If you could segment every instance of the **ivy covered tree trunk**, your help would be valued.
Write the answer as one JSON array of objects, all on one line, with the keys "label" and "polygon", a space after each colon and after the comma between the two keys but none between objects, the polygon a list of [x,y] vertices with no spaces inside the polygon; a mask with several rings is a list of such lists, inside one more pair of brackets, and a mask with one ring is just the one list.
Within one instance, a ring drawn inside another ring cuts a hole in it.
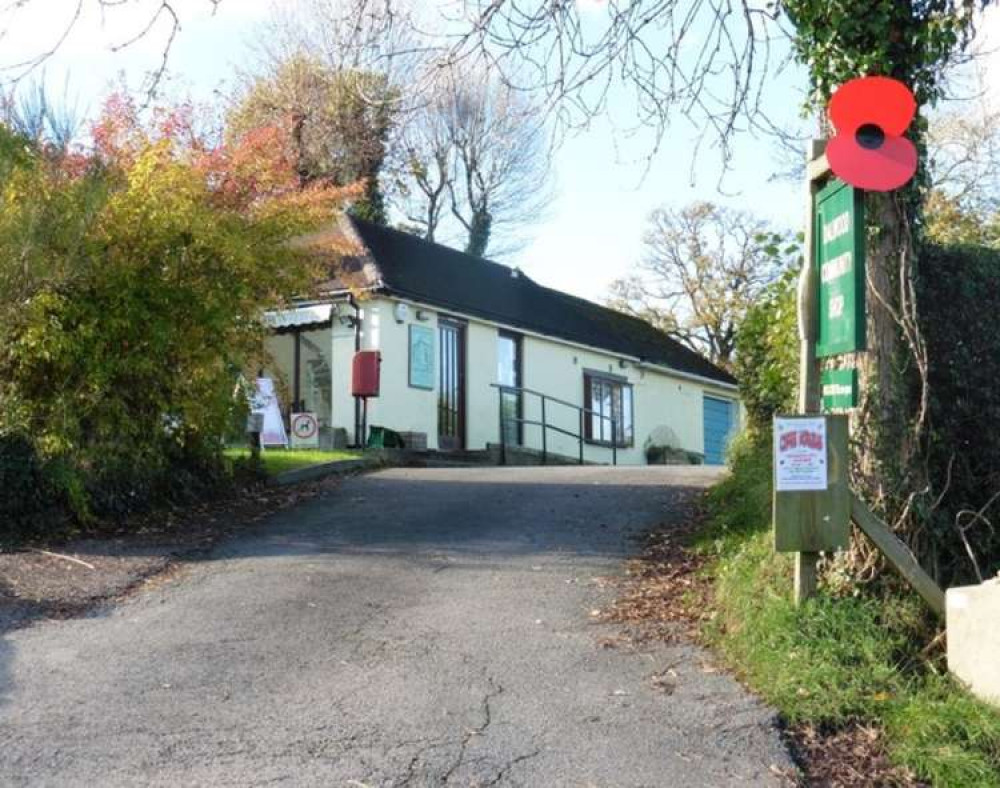
[{"label": "ivy covered tree trunk", "polygon": [[902,193],[871,193],[866,196],[868,235],[866,246],[866,351],[856,354],[854,362],[859,372],[860,402],[851,422],[856,462],[852,481],[868,502],[910,542],[917,536],[918,526],[914,515],[920,508],[919,496],[929,494],[921,457],[924,428],[926,423],[924,374],[926,363],[914,296],[917,252],[913,233],[919,219],[908,190]]},{"label": "ivy covered tree trunk", "polygon": [[465,252],[476,257],[483,257],[489,244],[492,226],[492,217],[488,210],[476,210],[473,215],[468,225],[468,234]]},{"label": "ivy covered tree trunk", "polygon": [[[936,490],[946,481],[928,478],[925,460],[927,420],[927,356],[920,329],[915,295],[921,221],[921,175],[911,185],[891,193],[869,193],[866,197],[867,224],[866,265],[867,350],[845,360],[859,369],[860,403],[852,417],[853,483],[860,493],[921,556],[921,533]],[[822,118],[834,89],[850,79],[872,75],[894,77],[912,88],[919,108],[933,105],[941,95],[942,72],[970,41],[974,10],[987,4],[982,0],[873,0],[860,15],[855,0],[786,0],[784,7],[795,28],[794,43],[799,59],[808,66],[813,89],[813,107]],[[869,576],[876,564],[863,547],[855,551],[852,568],[856,576]],[[926,162],[926,151],[917,139],[922,174]],[[910,136],[921,135],[920,118],[912,125]]]}]

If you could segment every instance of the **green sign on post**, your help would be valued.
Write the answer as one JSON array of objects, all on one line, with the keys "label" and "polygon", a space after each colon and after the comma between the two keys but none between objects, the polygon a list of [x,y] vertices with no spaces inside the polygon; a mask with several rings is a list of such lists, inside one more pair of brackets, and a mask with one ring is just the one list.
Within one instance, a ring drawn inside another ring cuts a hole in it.
[{"label": "green sign on post", "polygon": [[857,406],[858,378],[856,369],[837,369],[823,371],[821,378],[821,389],[822,407],[824,411],[841,410],[851,409]]},{"label": "green sign on post", "polygon": [[816,248],[815,258],[818,269],[819,293],[819,307],[816,357],[821,358],[865,349],[865,334],[864,215],[862,193],[835,178],[815,195],[815,242]]}]

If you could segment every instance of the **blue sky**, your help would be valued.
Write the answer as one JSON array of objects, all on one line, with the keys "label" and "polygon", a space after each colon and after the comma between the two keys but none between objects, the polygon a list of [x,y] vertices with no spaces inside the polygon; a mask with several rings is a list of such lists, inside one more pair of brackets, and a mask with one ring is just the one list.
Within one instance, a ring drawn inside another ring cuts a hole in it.
[{"label": "blue sky", "polygon": [[[803,212],[801,183],[771,179],[779,168],[772,141],[741,137],[736,145],[730,171],[719,186],[721,156],[714,150],[704,149],[692,167],[692,154],[699,132],[679,115],[647,171],[645,159],[651,148],[649,134],[631,137],[615,132],[608,118],[598,118],[587,131],[566,138],[554,157],[555,198],[545,217],[530,231],[533,241],[510,260],[540,282],[598,301],[605,296],[610,280],[625,275],[640,256],[642,234],[648,212],[660,205],[680,207],[694,200],[708,200],[751,211],[785,228],[799,229]],[[149,36],[117,54],[110,50],[142,28],[156,3],[142,0],[102,18],[91,10],[45,69],[48,81],[60,86],[66,79],[82,110],[93,109],[120,73],[135,87],[145,72],[156,66],[168,26],[160,23]],[[183,26],[171,54],[172,91],[211,101],[215,91],[232,82],[235,69],[253,64],[252,40],[257,26],[268,17],[272,0],[224,0],[213,15],[207,0],[177,0]],[[69,20],[76,0],[37,0],[16,18],[8,14],[0,23],[7,34],[0,42],[0,67],[30,53],[35,54],[54,44],[62,25]],[[796,121],[805,75],[792,68],[770,87],[767,111],[778,120]],[[628,126],[628,104],[623,96],[612,102]],[[10,3],[0,2],[1,15]],[[998,13],[990,20],[996,28]]]}]

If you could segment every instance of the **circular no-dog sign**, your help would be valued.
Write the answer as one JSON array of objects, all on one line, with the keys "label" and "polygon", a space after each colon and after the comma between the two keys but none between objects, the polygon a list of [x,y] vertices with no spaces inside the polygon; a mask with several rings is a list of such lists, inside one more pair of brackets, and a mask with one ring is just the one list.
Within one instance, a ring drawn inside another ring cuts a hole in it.
[{"label": "circular no-dog sign", "polygon": [[299,414],[293,414],[290,425],[293,436],[300,440],[307,441],[317,436],[318,432],[318,424],[315,415],[311,413],[301,413]]}]

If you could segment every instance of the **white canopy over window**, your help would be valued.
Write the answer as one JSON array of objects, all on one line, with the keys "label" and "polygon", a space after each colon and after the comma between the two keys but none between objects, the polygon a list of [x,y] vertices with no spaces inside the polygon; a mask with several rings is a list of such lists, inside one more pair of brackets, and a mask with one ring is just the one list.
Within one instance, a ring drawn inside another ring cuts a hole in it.
[{"label": "white canopy over window", "polygon": [[264,313],[264,321],[270,328],[278,330],[318,324],[329,323],[333,308],[331,304],[320,304],[309,306],[302,306],[284,310],[273,310]]}]

